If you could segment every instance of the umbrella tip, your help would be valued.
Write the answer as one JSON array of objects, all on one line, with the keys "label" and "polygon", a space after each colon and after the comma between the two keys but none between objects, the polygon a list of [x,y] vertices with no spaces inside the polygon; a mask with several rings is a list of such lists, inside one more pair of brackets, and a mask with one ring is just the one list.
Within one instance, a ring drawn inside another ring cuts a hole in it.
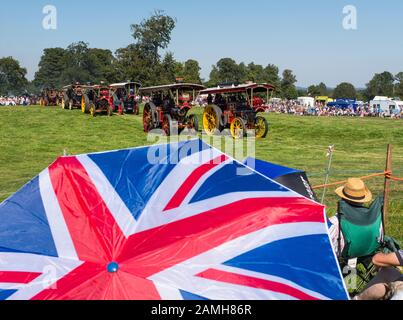
[{"label": "umbrella tip", "polygon": [[112,262],[108,264],[107,267],[107,271],[110,273],[115,273],[119,270],[119,266],[118,263],[114,262]]}]

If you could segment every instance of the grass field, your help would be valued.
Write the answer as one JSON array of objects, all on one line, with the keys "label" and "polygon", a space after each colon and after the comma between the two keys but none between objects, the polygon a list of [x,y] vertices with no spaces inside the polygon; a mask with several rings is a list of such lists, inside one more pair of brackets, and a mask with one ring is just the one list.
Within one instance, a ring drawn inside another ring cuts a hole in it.
[{"label": "grass field", "polygon": [[[66,150],[70,154],[76,154],[125,148],[148,144],[142,129],[141,117],[133,116],[115,116],[111,118],[100,116],[95,118],[82,114],[79,110],[69,111],[58,108],[24,107],[0,107],[0,202],[12,194],[51,163]],[[298,117],[292,116],[270,114],[266,115],[271,127],[271,132],[267,139],[257,141],[256,156],[261,159],[306,170],[313,185],[323,184],[327,165],[326,150],[329,145],[336,145],[330,181],[338,181],[353,176],[363,176],[376,171],[382,171],[385,166],[386,147],[388,143],[394,144],[394,175],[403,176],[403,120],[375,119]],[[403,183],[393,182],[392,187],[392,198],[387,227],[388,233],[403,242]],[[374,194],[381,194],[383,187],[383,178],[377,178],[367,182]],[[328,190],[325,202],[329,208],[329,214],[334,213],[336,198],[333,194],[334,188]],[[194,111],[201,114],[201,109]]]}]

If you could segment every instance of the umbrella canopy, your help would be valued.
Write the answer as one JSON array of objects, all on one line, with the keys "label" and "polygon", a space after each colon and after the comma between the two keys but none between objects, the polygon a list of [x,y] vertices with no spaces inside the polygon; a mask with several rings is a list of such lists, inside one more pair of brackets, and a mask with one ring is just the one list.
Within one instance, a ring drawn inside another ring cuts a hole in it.
[{"label": "umbrella canopy", "polygon": [[300,170],[286,167],[275,164],[252,158],[247,158],[244,162],[244,164],[254,169],[258,172],[265,176],[294,191],[299,194],[312,200],[318,202],[317,196],[316,195],[312,188],[308,178],[305,172]]},{"label": "umbrella canopy", "polygon": [[130,299],[136,300],[153,299],[344,299],[348,298],[326,229],[324,208],[268,179],[199,140],[171,144],[60,158],[15,194],[0,205],[0,299],[20,300],[61,299],[75,300]]}]

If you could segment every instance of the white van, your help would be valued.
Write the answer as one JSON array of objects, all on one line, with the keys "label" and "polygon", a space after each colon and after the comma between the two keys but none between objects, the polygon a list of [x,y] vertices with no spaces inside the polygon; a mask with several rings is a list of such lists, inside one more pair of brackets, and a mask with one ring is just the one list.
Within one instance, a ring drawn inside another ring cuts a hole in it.
[{"label": "white van", "polygon": [[315,99],[312,97],[298,97],[298,103],[302,106],[309,108],[314,108],[315,106]]},{"label": "white van", "polygon": [[397,100],[392,99],[392,98],[380,96],[376,96],[373,101],[372,99],[370,102],[370,107],[374,109],[374,111],[379,110],[380,108],[380,112],[386,116],[390,116],[394,115],[399,114],[403,111],[403,101]]}]

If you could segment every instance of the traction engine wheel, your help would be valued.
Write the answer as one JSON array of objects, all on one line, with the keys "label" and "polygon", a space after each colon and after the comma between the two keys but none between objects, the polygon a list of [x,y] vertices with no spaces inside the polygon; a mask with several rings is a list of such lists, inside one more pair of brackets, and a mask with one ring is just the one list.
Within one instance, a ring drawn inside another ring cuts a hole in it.
[{"label": "traction engine wheel", "polygon": [[86,110],[85,104],[86,106],[85,96],[82,96],[81,103],[81,110],[83,114],[84,112],[85,114]]},{"label": "traction engine wheel", "polygon": [[173,132],[173,124],[172,119],[170,115],[164,115],[162,126],[162,130],[165,132],[166,136],[170,136]]},{"label": "traction engine wheel", "polygon": [[190,129],[194,129],[198,134],[199,128],[199,121],[197,115],[190,115],[189,117],[188,124],[188,128]]},{"label": "traction engine wheel", "polygon": [[210,106],[207,106],[204,111],[203,116],[203,128],[207,135],[211,136],[215,134],[219,129],[219,123],[220,121],[219,116],[216,111],[214,107]]},{"label": "traction engine wheel", "polygon": [[90,102],[90,104],[89,111],[91,116],[94,117],[96,116],[96,108],[93,102]]},{"label": "traction engine wheel", "polygon": [[255,120],[255,137],[259,139],[261,138],[265,138],[266,137],[269,130],[269,125],[267,121],[264,117],[260,116],[257,116]]},{"label": "traction engine wheel", "polygon": [[143,124],[144,132],[148,133],[149,132],[153,129],[153,124],[152,113],[151,109],[149,105],[146,105],[144,109],[143,116]]},{"label": "traction engine wheel", "polygon": [[231,123],[230,127],[230,131],[233,138],[236,139],[242,139],[246,134],[246,126],[244,121],[242,118],[236,117]]}]

